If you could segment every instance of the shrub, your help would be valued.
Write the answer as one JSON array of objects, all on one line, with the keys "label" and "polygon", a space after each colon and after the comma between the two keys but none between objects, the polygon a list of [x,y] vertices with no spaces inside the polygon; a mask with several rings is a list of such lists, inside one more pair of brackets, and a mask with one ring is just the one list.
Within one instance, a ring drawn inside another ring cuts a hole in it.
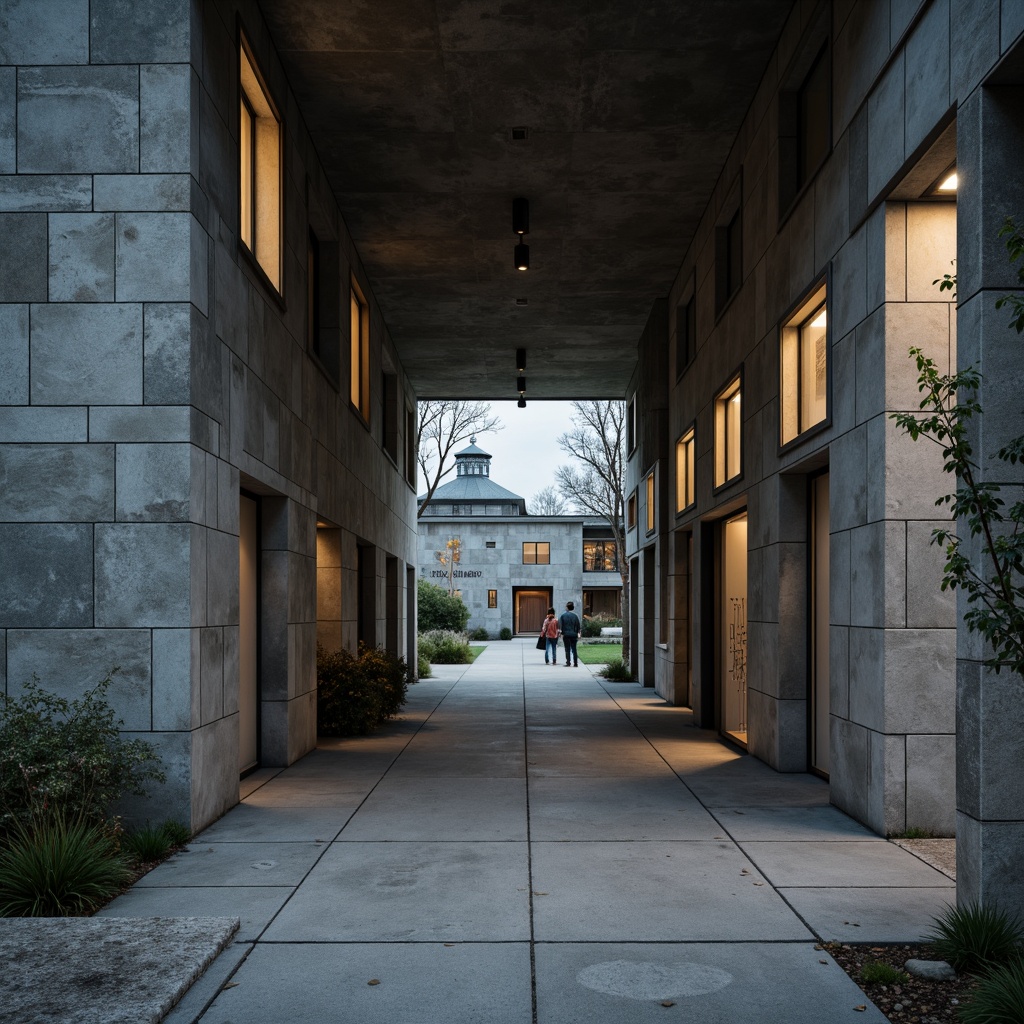
[{"label": "shrub", "polygon": [[869,961],[863,965],[860,971],[860,980],[865,984],[876,984],[891,985],[908,983],[910,979],[908,974],[882,961]]},{"label": "shrub", "polygon": [[417,674],[419,678],[429,678],[432,674],[429,658],[421,651],[419,651],[417,661]]},{"label": "shrub", "polygon": [[474,629],[469,635],[469,640],[480,641],[485,641],[490,639],[490,635],[488,631],[485,627],[481,626]]},{"label": "shrub", "polygon": [[371,648],[360,645],[358,657],[343,649],[329,653],[318,645],[317,654],[317,676],[318,680],[317,709],[319,734],[327,736],[343,736],[369,733],[397,714],[405,702],[408,683],[408,674],[405,661],[380,648]]},{"label": "shrub", "polygon": [[599,670],[597,674],[612,681],[633,681],[633,676],[628,665],[620,658],[615,658],[608,662],[604,668]]},{"label": "shrub", "polygon": [[77,700],[69,700],[41,689],[37,677],[26,683],[19,698],[0,697],[0,836],[18,822],[25,825],[44,814],[59,812],[69,821],[78,819],[97,824],[104,821],[122,795],[146,795],[146,783],[164,780],[157,755],[146,741],[122,739],[118,730],[120,723],[105,697],[115,670]]},{"label": "shrub", "polygon": [[959,1020],[967,1024],[1018,1024],[1024,1020],[1024,960],[1018,958],[1005,965],[993,969],[978,984],[969,1002],[959,1008]]},{"label": "shrub", "polygon": [[190,840],[190,831],[178,822],[168,821],[158,826],[147,826],[124,836],[121,843],[122,851],[139,864],[163,860],[174,849],[184,845]]},{"label": "shrub", "polygon": [[9,845],[0,852],[0,917],[61,917],[87,914],[113,897],[130,879],[130,873],[118,854],[116,836],[108,829],[79,817],[69,817],[60,811],[53,811],[27,825],[19,821],[12,826]]},{"label": "shrub", "polygon": [[426,580],[420,579],[417,584],[417,599],[418,603],[417,620],[418,631],[423,632],[438,629],[447,629],[459,632],[464,630],[470,616],[469,610],[461,598],[451,596],[442,588]]},{"label": "shrub", "polygon": [[602,626],[600,621],[593,617],[583,617],[581,636],[587,638],[600,637]]},{"label": "shrub", "polygon": [[950,963],[956,970],[980,973],[996,966],[1006,964],[1020,955],[1020,944],[1024,936],[1019,919],[997,909],[972,903],[964,906],[949,906],[941,916],[932,918],[936,928],[927,938],[932,941],[935,954]]},{"label": "shrub", "polygon": [[420,651],[425,654],[431,663],[440,664],[466,664],[472,661],[468,640],[464,633],[447,630],[434,630],[421,634],[418,639]]},{"label": "shrub", "polygon": [[512,630],[508,627],[501,627],[499,635],[499,639],[503,641],[510,641],[512,638]]}]

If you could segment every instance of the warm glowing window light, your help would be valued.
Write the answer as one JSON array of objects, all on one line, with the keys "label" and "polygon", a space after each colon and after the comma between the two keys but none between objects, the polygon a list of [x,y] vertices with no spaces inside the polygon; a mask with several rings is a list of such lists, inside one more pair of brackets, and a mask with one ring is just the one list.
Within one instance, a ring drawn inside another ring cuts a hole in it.
[{"label": "warm glowing window light", "polygon": [[825,289],[822,285],[780,329],[780,442],[783,446],[828,417],[828,359],[827,308],[825,304]]},{"label": "warm glowing window light", "polygon": [[937,190],[941,192],[956,192],[958,185],[958,176],[956,172],[953,172],[946,177],[939,185]]}]

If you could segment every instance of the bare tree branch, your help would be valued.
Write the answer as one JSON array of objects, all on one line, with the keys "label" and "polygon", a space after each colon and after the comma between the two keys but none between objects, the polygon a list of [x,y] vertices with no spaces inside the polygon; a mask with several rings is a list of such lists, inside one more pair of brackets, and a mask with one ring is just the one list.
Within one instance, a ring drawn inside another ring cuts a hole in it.
[{"label": "bare tree branch", "polygon": [[427,506],[440,482],[455,467],[448,462],[456,446],[476,434],[497,432],[504,427],[497,416],[492,414],[490,405],[486,402],[449,400],[445,401],[427,401],[418,403],[418,425],[416,447],[418,466],[427,485],[426,494],[417,511],[418,517]]},{"label": "bare tree branch", "polygon": [[549,485],[536,493],[527,504],[531,515],[564,515],[569,513],[569,504],[564,494],[553,485]]},{"label": "bare tree branch", "polygon": [[572,402],[571,429],[558,437],[559,447],[576,462],[556,469],[556,482],[563,493],[569,496],[579,513],[604,518],[611,528],[615,542],[617,567],[622,581],[623,659],[629,661],[629,585],[625,541],[625,446],[626,404],[614,401]]}]

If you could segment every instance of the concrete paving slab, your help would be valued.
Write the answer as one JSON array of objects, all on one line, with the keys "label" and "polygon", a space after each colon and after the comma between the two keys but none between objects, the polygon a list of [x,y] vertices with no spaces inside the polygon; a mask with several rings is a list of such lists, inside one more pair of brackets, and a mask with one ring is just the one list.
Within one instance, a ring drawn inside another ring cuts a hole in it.
[{"label": "concrete paving slab", "polygon": [[524,941],[531,936],[528,915],[529,878],[526,843],[334,843],[265,934],[266,941],[339,942],[418,941]]},{"label": "concrete paving slab", "polygon": [[220,843],[194,842],[140,879],[135,885],[145,888],[167,886],[297,886],[328,847],[324,843]]},{"label": "concrete paving slab", "polygon": [[526,779],[460,778],[386,778],[377,787],[349,822],[340,836],[341,841],[452,841],[456,840],[499,841],[525,841],[527,837]]},{"label": "concrete paving slab", "polygon": [[330,783],[311,780],[294,780],[289,776],[275,778],[246,797],[246,805],[258,807],[317,808],[333,808],[341,810],[356,807],[379,782],[382,772],[376,771],[368,773],[349,774],[345,779]]},{"label": "concrete paving slab", "polygon": [[451,777],[524,778],[526,773],[525,757],[521,749],[515,752],[464,752],[436,749],[431,751],[407,753],[388,774],[392,777]]},{"label": "concrete paving slab", "polygon": [[885,1024],[886,1019],[829,956],[804,943],[655,944],[541,944],[536,949],[538,1024],[591,1024],[608,1021],[617,1024],[644,1024],[669,1020],[718,1024],[737,1024],[745,1021],[772,1024],[817,1024],[847,1021],[862,1024]]},{"label": "concrete paving slab", "polygon": [[21,1024],[157,1024],[230,940],[239,925],[236,920],[210,917],[122,920],[94,917],[68,918],[6,919],[0,928],[0,1019]]},{"label": "concrete paving slab", "polygon": [[96,917],[131,918],[144,918],[186,916],[218,916],[239,918],[240,926],[234,938],[234,942],[253,942],[260,935],[294,891],[291,886],[268,887],[242,886],[171,887],[147,888],[136,886],[97,912]]},{"label": "concrete paving slab", "polygon": [[700,772],[686,772],[679,775],[705,806],[710,808],[736,806],[764,805],[785,806],[829,806],[829,786],[821,780],[808,775],[789,776],[776,773],[775,777],[723,778]]},{"label": "concrete paving slab", "polygon": [[873,841],[842,842],[742,842],[741,848],[776,887],[798,886],[803,887],[845,885],[850,886],[937,887],[951,888],[954,884],[949,878],[910,854],[889,843]]},{"label": "concrete paving slab", "polygon": [[642,842],[534,843],[532,860],[534,899],[535,938],[539,941],[702,941],[808,939],[809,933],[775,891],[731,842]]},{"label": "concrete paving slab", "polygon": [[877,835],[833,806],[789,807],[720,807],[714,815],[731,837],[739,842],[760,840],[765,841],[868,841],[885,843],[885,839]]},{"label": "concrete paving slab", "polygon": [[359,805],[361,798],[355,795],[348,804],[339,806],[301,807],[242,803],[233,808],[197,837],[197,842],[330,842],[335,838]]},{"label": "concrete paving slab", "polygon": [[955,890],[947,888],[833,888],[786,888],[779,891],[823,941],[891,943],[917,942],[934,929],[932,919],[956,902]]},{"label": "concrete paving slab", "polygon": [[273,945],[257,947],[232,978],[236,986],[222,991],[203,1018],[203,1024],[234,1024],[269,1021],[291,1024],[385,1024],[421,1024],[447,1021],[480,1024],[531,1024],[530,952],[527,944],[419,944],[304,945]]},{"label": "concrete paving slab", "polygon": [[688,839],[712,839],[721,834],[720,826],[684,786],[671,774],[638,785],[636,778],[582,778],[578,777],[532,778],[530,782],[530,833],[533,841]]},{"label": "concrete paving slab", "polygon": [[637,776],[653,779],[674,777],[672,771],[652,748],[639,737],[618,739],[592,738],[578,742],[568,741],[563,737],[541,736],[531,737],[527,750],[527,762],[531,776],[580,776],[589,777],[604,775],[616,777]]}]

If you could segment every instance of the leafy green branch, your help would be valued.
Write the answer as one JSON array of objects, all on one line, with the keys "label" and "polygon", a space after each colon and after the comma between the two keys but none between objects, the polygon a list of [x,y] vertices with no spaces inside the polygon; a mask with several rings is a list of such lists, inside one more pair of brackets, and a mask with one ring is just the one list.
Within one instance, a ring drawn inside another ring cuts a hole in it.
[{"label": "leafy green branch", "polygon": [[[985,638],[993,654],[984,663],[998,672],[1004,667],[1024,678],[1024,501],[1018,500],[1008,506],[1001,496],[1000,485],[982,480],[970,438],[970,422],[984,413],[977,396],[983,378],[975,366],[947,375],[917,346],[909,351],[918,368],[918,387],[923,396],[918,412],[891,413],[891,418],[915,441],[923,437],[941,447],[944,471],[957,476],[956,490],[937,499],[936,505],[948,507],[952,520],[968,530],[970,538],[980,538],[982,558],[975,564],[964,546],[964,540],[952,526],[934,529],[931,542],[944,546],[946,555],[941,590],[959,589],[967,595],[966,627]],[[1024,236],[1008,217],[1001,230],[1012,266],[1024,261]],[[996,308],[1010,307],[1010,326],[1024,334],[1024,297],[1012,292],[997,299]],[[991,456],[1010,466],[1024,462],[1024,434],[1011,440]],[[936,283],[941,291],[956,289],[956,275],[947,274]],[[1024,287],[1024,265],[1015,268],[1019,283]]]}]

